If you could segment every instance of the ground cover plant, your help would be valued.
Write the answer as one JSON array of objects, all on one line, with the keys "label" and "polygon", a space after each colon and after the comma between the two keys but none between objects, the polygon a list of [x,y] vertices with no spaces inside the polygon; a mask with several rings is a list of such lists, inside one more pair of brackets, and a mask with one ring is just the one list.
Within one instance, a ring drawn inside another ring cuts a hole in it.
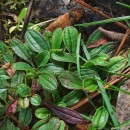
[{"label": "ground cover plant", "polygon": [[[92,126],[97,127],[95,128],[103,129],[108,121],[108,117],[110,118],[110,122],[112,121],[114,125],[118,125],[118,123],[114,113],[115,112],[110,102],[110,99],[105,90],[103,86],[106,84],[105,79],[112,74],[116,73],[126,67],[128,59],[124,56],[120,56],[110,57],[108,54],[112,49],[114,43],[111,42],[97,48],[87,50],[85,43],[81,40],[81,34],[77,30],[77,29],[71,26],[67,26],[63,31],[59,28],[55,30],[53,34],[46,32],[44,38],[39,32],[30,29],[26,32],[25,37],[25,43],[15,38],[10,41],[10,46],[8,46],[2,42],[0,42],[1,54],[1,64],[3,64],[0,70],[0,83],[1,88],[0,92],[1,104],[0,108],[1,110],[0,117],[1,115],[1,129],[5,130],[11,127],[14,129],[19,129],[17,126],[13,125],[14,117],[19,121],[17,123],[23,126],[30,126],[34,129],[48,129],[48,127],[57,127],[54,129],[63,129],[66,127],[66,123],[68,124],[75,125],[84,121],[86,113],[78,113],[67,108],[73,105],[79,101],[82,97],[98,90],[100,90],[103,97],[102,105],[97,109],[95,114],[92,118],[90,114],[87,118],[92,122]],[[90,37],[87,42],[87,46],[93,41],[99,38],[103,34],[96,30]],[[35,125],[31,125],[35,121]]]},{"label": "ground cover plant", "polygon": [[[19,33],[4,42],[0,40],[0,119],[0,130],[54,130],[81,129],[81,125],[87,130],[102,130],[119,129],[123,127],[129,126],[129,119],[119,122],[120,119],[117,115],[117,110],[122,106],[118,103],[118,108],[115,108],[118,92],[129,96],[130,92],[123,88],[122,85],[129,86],[128,80],[130,76],[129,70],[130,64],[130,54],[129,47],[125,50],[118,50],[117,46],[118,46],[117,42],[113,40],[116,33],[111,31],[114,36],[108,36],[113,38],[111,41],[104,39],[104,35],[111,33],[100,27],[91,34],[87,40],[84,40],[83,35],[77,28],[77,26],[89,26],[121,21],[126,21],[129,28],[129,22],[130,16],[122,16],[124,17],[113,18],[105,20],[82,24],[77,24],[74,26],[68,26],[63,29],[59,28],[55,29],[54,32],[46,31],[42,35],[40,32],[41,28],[31,28],[31,30],[29,25],[25,34],[24,39],[20,40]],[[19,32],[23,26],[24,21],[23,20],[26,14],[27,8],[23,8],[19,16],[17,25],[12,27],[10,33]],[[129,7],[128,5],[118,2],[121,6]],[[121,41],[127,33],[122,35]],[[118,98],[118,102],[123,99]],[[128,82],[124,84],[125,80]],[[117,55],[114,55],[115,51]],[[86,102],[86,106],[82,106],[85,104]],[[129,29],[127,31],[129,34]],[[127,42],[129,42],[129,38]]]}]

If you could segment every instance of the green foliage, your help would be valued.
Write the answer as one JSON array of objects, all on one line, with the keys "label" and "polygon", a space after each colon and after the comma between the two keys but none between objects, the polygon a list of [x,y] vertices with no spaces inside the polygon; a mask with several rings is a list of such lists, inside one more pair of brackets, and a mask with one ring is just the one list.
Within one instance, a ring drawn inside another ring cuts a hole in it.
[{"label": "green foliage", "polygon": [[115,22],[129,20],[130,18],[130,16],[124,16],[122,17],[112,18],[105,20],[104,20],[93,22],[80,24],[74,25],[77,26],[88,26],[86,27],[90,26],[103,24]]},{"label": "green foliage", "polygon": [[[23,26],[22,23],[24,22],[22,21],[25,17],[27,12],[27,8],[23,8],[20,13],[18,17],[17,24],[16,26],[12,26],[9,30],[9,33],[11,33],[15,30],[18,30],[19,32],[20,28],[24,27]],[[20,25],[20,23],[21,23],[21,24]]]},{"label": "green foliage", "polygon": [[16,39],[13,39],[11,42],[11,46],[15,54],[17,55],[21,58],[29,62],[31,61],[31,55],[29,51],[26,47],[24,44],[23,46],[23,44],[20,40]]},{"label": "green foliage", "polygon": [[37,55],[36,60],[37,65],[39,68],[45,66],[48,61],[49,61],[50,57],[50,52],[45,50],[45,51],[42,52]]},{"label": "green foliage", "polygon": [[[25,109],[29,107],[29,99],[27,98],[20,98],[18,104],[19,104],[21,108]],[[31,101],[30,100],[30,102],[31,102]]]},{"label": "green foliage", "polygon": [[126,7],[124,8],[129,8],[130,10],[130,5],[120,2],[115,2],[121,6]]},{"label": "green foliage", "polygon": [[30,87],[25,84],[21,84],[18,88],[18,94],[23,97],[25,97],[29,96],[29,95],[31,91]]},{"label": "green foliage", "polygon": [[35,106],[39,106],[41,104],[42,100],[41,98],[38,94],[34,94],[30,99],[31,104]]},{"label": "green foliage", "polygon": [[101,107],[97,109],[96,112],[93,117],[92,122],[93,127],[97,128],[98,129],[103,129],[107,122],[109,114],[108,113],[106,109],[107,108]]},{"label": "green foliage", "polygon": [[65,46],[67,49],[71,54],[75,54],[76,52],[77,42],[78,34],[78,30],[77,32],[76,28],[69,26],[71,27],[66,27],[63,32],[63,39]]},{"label": "green foliage", "polygon": [[[97,128],[103,129],[107,123],[108,118],[109,114],[112,120],[110,120],[111,124],[115,121],[116,122],[115,116],[111,117],[112,108],[108,96],[103,87],[104,74],[106,79],[112,73],[117,73],[122,69],[129,66],[129,59],[127,65],[127,58],[120,56],[116,56],[111,58],[108,53],[111,51],[113,46],[112,43],[108,43],[97,48],[87,50],[86,45],[89,45],[100,38],[102,35],[99,31],[95,31],[89,38],[86,43],[81,40],[81,34],[79,34],[76,28],[69,26],[64,29],[63,31],[59,28],[55,30],[53,34],[48,36],[43,37],[38,31],[30,29],[26,31],[25,38],[25,44],[16,38],[11,40],[9,46],[0,41],[0,57],[1,65],[10,62],[11,64],[10,70],[15,70],[11,77],[9,74],[10,72],[6,69],[2,67],[0,69],[0,117],[3,122],[1,126],[0,125],[0,130],[6,130],[12,128],[12,130],[20,130],[11,122],[10,118],[6,115],[13,105],[12,100],[15,101],[17,98],[18,102],[15,106],[17,107],[16,111],[13,115],[17,118],[19,114],[18,119],[23,126],[29,126],[33,130],[41,130],[43,129],[48,130],[48,128],[54,130],[62,130],[66,127],[66,123],[69,119],[60,120],[51,110],[50,106],[45,105],[46,103],[61,107],[60,110],[57,106],[55,109],[59,112],[56,112],[57,115],[64,114],[60,117],[69,116],[77,112],[72,112],[67,115],[66,113],[70,110],[63,107],[69,107],[75,104],[88,94],[94,92],[99,89],[103,95],[103,101],[109,103],[105,109],[103,106],[101,110],[97,108],[96,114],[93,116],[92,125]],[[76,119],[73,117],[69,118],[73,120],[79,121],[76,114]],[[102,118],[104,120],[102,123]],[[33,122],[35,124],[32,126]],[[63,110],[61,113],[61,109]],[[8,104],[12,103],[11,105]]]},{"label": "green foliage", "polygon": [[10,130],[8,129],[13,130],[20,130],[18,127],[14,126],[14,124],[13,123],[8,120],[10,119],[5,118],[1,127],[0,130]]},{"label": "green foliage", "polygon": [[35,112],[35,114],[37,118],[47,120],[49,118],[50,114],[51,113],[47,110],[49,109],[43,108],[38,108]]},{"label": "green foliage", "polygon": [[47,124],[42,125],[39,129],[40,130],[44,130],[42,129],[47,130],[49,129],[54,130],[60,130],[60,127],[62,126],[60,126],[62,122],[63,121],[59,121],[59,119],[54,117],[52,118],[51,119]]},{"label": "green foliage", "polygon": [[39,52],[43,51],[44,50],[49,50],[49,46],[48,42],[44,39],[40,33],[34,30],[31,30],[31,29],[27,31],[25,35],[25,38],[26,42],[28,45],[32,50],[32,51]]},{"label": "green foliage", "polygon": [[54,75],[50,73],[44,73],[41,75],[39,75],[38,81],[39,83],[44,89],[49,90],[56,90],[57,88],[57,81]]},{"label": "green foliage", "polygon": [[23,126],[26,126],[30,124],[32,120],[32,113],[30,108],[26,108],[28,109],[21,109],[19,115],[19,120]]},{"label": "green foliage", "polygon": [[95,42],[97,40],[102,36],[102,33],[100,31],[96,30],[97,31],[94,31],[88,39],[86,43],[86,45],[88,45]]},{"label": "green foliage", "polygon": [[60,49],[62,41],[62,32],[61,28],[59,28],[55,30],[52,36],[52,42],[51,40],[52,46],[51,44],[52,48],[53,49]]}]

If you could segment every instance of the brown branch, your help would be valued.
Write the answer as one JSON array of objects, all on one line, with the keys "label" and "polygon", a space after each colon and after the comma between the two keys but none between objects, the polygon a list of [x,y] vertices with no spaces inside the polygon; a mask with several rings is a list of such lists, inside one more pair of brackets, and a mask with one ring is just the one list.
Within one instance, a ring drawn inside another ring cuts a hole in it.
[{"label": "brown branch", "polygon": [[27,26],[29,21],[32,9],[35,2],[35,0],[30,0],[27,12],[25,19],[23,28],[21,34],[21,41],[23,39],[26,31],[27,30]]},{"label": "brown branch", "polygon": [[[76,104],[69,109],[74,109],[72,110],[79,108],[80,107],[95,97],[100,94],[100,91],[96,91],[96,92],[90,95],[89,96],[88,98],[84,98]],[[120,76],[120,77],[114,80],[108,82],[109,85],[105,85],[104,88],[106,89],[110,87],[112,85],[113,85],[118,82],[124,78],[124,76]],[[126,70],[125,70],[123,74],[130,74],[130,67]]]},{"label": "brown branch", "polygon": [[[110,19],[111,17],[105,14],[99,10],[97,10],[97,9],[93,7],[81,0],[77,0],[75,1],[82,5],[90,9],[94,12],[102,16],[107,19]],[[120,22],[115,22],[115,24],[125,29],[126,31],[128,28],[128,27],[122,23]]]},{"label": "brown branch", "polygon": [[130,33],[130,29],[129,28],[126,32],[126,33],[123,38],[115,54],[115,56],[118,55],[124,44],[125,44],[128,37]]}]

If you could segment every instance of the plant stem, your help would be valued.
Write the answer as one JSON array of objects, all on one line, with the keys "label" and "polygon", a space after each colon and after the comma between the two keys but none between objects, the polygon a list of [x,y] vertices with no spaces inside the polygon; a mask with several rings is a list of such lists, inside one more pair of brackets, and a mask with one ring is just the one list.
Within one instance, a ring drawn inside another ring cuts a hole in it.
[{"label": "plant stem", "polygon": [[121,21],[129,20],[130,18],[130,16],[124,16],[122,17],[112,18],[105,20],[98,21],[87,23],[81,24],[77,24],[74,26],[84,26],[89,27],[87,26],[97,25],[109,23]]},{"label": "plant stem", "polygon": [[80,44],[81,38],[81,34],[79,34],[77,41],[76,55],[77,69],[80,80],[81,78],[80,65],[80,53],[79,55],[80,51]]},{"label": "plant stem", "polygon": [[24,37],[25,33],[27,29],[27,27],[31,13],[31,12],[33,8],[33,6],[35,2],[35,0],[30,0],[27,12],[24,22],[24,24],[21,34],[21,41]]},{"label": "plant stem", "polygon": [[37,26],[41,26],[40,27],[45,25],[57,19],[55,17],[54,19],[46,20],[48,21],[41,22],[32,26],[31,28],[33,28]]},{"label": "plant stem", "polygon": [[118,123],[117,119],[114,113],[114,111],[111,105],[108,97],[106,92],[104,88],[104,84],[103,86],[102,82],[98,81],[101,80],[99,75],[97,75],[99,74],[95,75],[95,77],[97,81],[101,94],[104,100],[109,113],[115,127],[116,126],[118,125]]}]

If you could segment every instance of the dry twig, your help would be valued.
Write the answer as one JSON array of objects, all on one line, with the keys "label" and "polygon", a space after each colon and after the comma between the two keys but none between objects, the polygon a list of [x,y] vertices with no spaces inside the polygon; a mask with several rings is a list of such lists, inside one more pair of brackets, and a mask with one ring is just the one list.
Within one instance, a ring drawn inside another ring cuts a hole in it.
[{"label": "dry twig", "polygon": [[126,41],[130,33],[130,29],[129,28],[126,32],[126,33],[123,38],[115,54],[115,56],[118,55]]},{"label": "dry twig", "polygon": [[29,7],[28,5],[28,10],[26,15],[23,28],[21,34],[21,39],[23,39],[26,31],[27,29],[27,27],[31,13],[33,6],[35,2],[35,0],[30,0]]},{"label": "dry twig", "polygon": [[[110,19],[111,17],[107,15],[93,7],[81,0],[77,0],[75,1],[82,5],[90,9],[94,12],[102,16],[107,19]],[[120,22],[118,22],[114,23],[121,27],[127,30],[129,28],[127,26]]]}]

